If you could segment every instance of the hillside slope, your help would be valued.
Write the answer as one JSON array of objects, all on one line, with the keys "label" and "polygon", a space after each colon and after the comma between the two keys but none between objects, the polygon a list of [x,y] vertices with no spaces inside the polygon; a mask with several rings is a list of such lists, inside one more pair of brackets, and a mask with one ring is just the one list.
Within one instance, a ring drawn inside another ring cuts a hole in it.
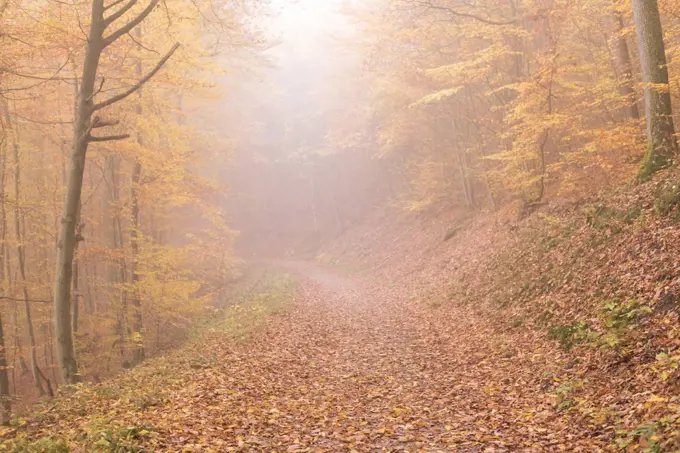
[{"label": "hillside slope", "polygon": [[[680,448],[680,432],[678,396],[680,329],[678,322],[678,296],[680,292],[680,213],[678,207],[680,184],[675,174],[664,174],[645,184],[627,187],[576,203],[544,206],[522,217],[509,220],[507,214],[481,214],[462,221],[458,213],[423,215],[383,212],[365,224],[350,231],[321,250],[316,259],[347,272],[369,274],[382,280],[383,284],[431,307],[441,317],[457,316],[461,307],[472,311],[478,319],[494,321],[494,336],[520,349],[508,352],[508,357],[529,355],[550,364],[543,371],[542,389],[553,399],[555,411],[592,424],[595,433],[605,433],[616,444],[634,451],[675,451]],[[465,342],[467,332],[451,332]]]}]

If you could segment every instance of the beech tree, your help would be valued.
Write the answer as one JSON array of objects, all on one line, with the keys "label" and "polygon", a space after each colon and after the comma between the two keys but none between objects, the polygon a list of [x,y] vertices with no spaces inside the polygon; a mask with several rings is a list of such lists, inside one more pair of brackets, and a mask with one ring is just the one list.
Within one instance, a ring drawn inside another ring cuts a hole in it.
[{"label": "beech tree", "polygon": [[[95,3],[23,0],[0,2],[0,244],[0,419],[6,423],[11,417],[11,401],[29,404],[70,379],[62,379],[58,362],[56,329],[60,329],[66,355],[71,380],[97,381],[101,376],[140,362],[146,354],[154,354],[180,341],[223,287],[234,264],[231,249],[234,236],[223,213],[225,192],[217,177],[233,145],[221,139],[238,135],[239,131],[213,133],[213,126],[224,122],[215,106],[233,105],[219,100],[233,92],[231,86],[241,75],[230,70],[248,67],[259,61],[256,51],[263,42],[252,18],[259,1],[206,0],[157,2],[153,13],[148,0]],[[69,308],[54,312],[54,306],[64,305],[63,293],[69,292],[53,272],[67,267],[70,257],[57,265],[56,243],[74,245],[70,294],[71,327],[54,316],[68,316]],[[80,203],[65,194],[69,179],[71,196],[82,171]],[[183,45],[164,66],[160,62],[177,41]],[[73,206],[77,206],[74,236],[68,230]],[[148,84],[145,77],[159,64],[163,66]],[[70,241],[58,241],[60,227]],[[121,103],[121,97],[141,85]],[[83,151],[83,141],[87,147],[86,166]]]},{"label": "beech tree", "polygon": [[633,69],[631,61],[628,43],[624,34],[625,24],[621,14],[615,11],[613,14],[613,19],[615,27],[613,45],[620,95],[625,100],[624,111],[628,118],[637,121],[640,117],[634,86]]},{"label": "beech tree", "polygon": [[677,152],[677,145],[672,114],[671,96],[669,89],[669,77],[661,22],[657,0],[632,0],[632,9],[636,28],[642,76],[645,84],[645,112],[647,131],[648,149],[644,160],[641,177],[647,177],[652,173],[671,164]]},{"label": "beech tree", "polygon": [[[0,423],[7,426],[10,422],[11,410],[12,405],[11,399],[7,355],[7,344],[3,318],[0,313]],[[2,136],[0,136],[0,151],[2,154],[0,173],[0,199],[2,214],[1,225],[2,229],[0,241],[0,281],[4,282],[5,278],[6,234],[7,225],[5,207],[5,178],[7,131],[7,126],[0,115],[0,125],[2,128]],[[3,11],[6,3],[0,9],[0,13]]]},{"label": "beech tree", "polygon": [[[128,134],[97,136],[92,134],[94,130],[117,124],[117,122],[103,120],[94,113],[123,100],[135,92],[156,74],[179,47],[178,42],[163,56],[153,69],[130,88],[114,96],[96,103],[95,98],[102,90],[106,79],[100,78],[97,88],[97,74],[102,51],[138,26],[158,6],[159,0],[153,0],[140,12],[126,23],[113,31],[108,32],[109,28],[123,17],[137,4],[137,0],[114,0],[109,5],[105,5],[103,0],[93,0],[92,4],[90,25],[84,63],[76,103],[75,120],[73,130],[73,144],[70,158],[65,199],[58,238],[54,293],[54,309],[57,356],[62,378],[65,383],[75,383],[79,379],[73,339],[71,309],[71,289],[74,253],[79,239],[76,234],[88,145],[92,142],[100,142],[122,140],[128,138]],[[106,14],[118,6],[118,10]]]}]

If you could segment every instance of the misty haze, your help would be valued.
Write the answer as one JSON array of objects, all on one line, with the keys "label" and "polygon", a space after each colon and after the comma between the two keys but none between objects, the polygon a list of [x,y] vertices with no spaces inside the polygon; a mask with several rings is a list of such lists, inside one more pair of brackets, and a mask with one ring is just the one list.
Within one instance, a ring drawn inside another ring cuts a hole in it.
[{"label": "misty haze", "polygon": [[680,176],[677,168],[680,91],[680,0],[0,0],[0,450],[10,452],[461,452],[680,452]]}]

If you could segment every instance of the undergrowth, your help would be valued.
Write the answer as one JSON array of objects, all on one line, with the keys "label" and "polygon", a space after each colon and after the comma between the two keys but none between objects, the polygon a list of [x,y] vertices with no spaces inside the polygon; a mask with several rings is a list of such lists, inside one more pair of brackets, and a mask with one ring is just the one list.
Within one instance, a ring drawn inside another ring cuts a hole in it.
[{"label": "undergrowth", "polygon": [[252,283],[234,293],[231,303],[224,311],[223,316],[207,318],[193,333],[193,338],[198,339],[207,334],[229,335],[238,342],[245,342],[264,325],[268,317],[278,314],[283,311],[286,305],[295,294],[296,288],[294,279],[289,274],[283,274],[273,271],[265,271]]},{"label": "undergrowth", "polygon": [[[680,380],[680,272],[678,226],[680,219],[680,177],[671,170],[640,184],[631,185],[604,194],[598,198],[559,206],[548,205],[531,216],[489,229],[492,239],[483,249],[474,243],[447,260],[458,263],[445,290],[455,297],[427,298],[434,308],[446,302],[481,307],[480,299],[485,301],[485,316],[500,320],[505,331],[521,337],[531,331],[560,348],[553,353],[562,358],[560,377],[565,379],[550,389],[558,412],[581,411],[589,417],[606,410],[599,406],[601,393],[616,380],[621,383],[616,391],[640,405],[622,405],[618,420],[612,413],[605,417],[616,430],[614,441],[623,449],[649,452],[680,451],[680,399],[676,398]],[[634,379],[644,383],[649,400],[640,402],[641,396],[625,386]],[[457,240],[463,231],[455,224],[444,238]],[[601,376],[591,382],[576,379],[594,370]],[[483,235],[469,232],[474,241],[484,245]]]},{"label": "undergrowth", "polygon": [[[95,385],[81,384],[62,390],[63,394],[37,407],[32,418],[14,419],[13,425],[1,433],[4,439],[0,441],[0,451],[38,453],[59,453],[73,451],[112,453],[137,453],[153,451],[153,442],[156,431],[165,427],[151,423],[145,414],[160,412],[163,406],[169,404],[173,396],[190,385],[199,373],[212,371],[220,366],[219,350],[216,346],[232,341],[235,345],[245,343],[264,326],[268,318],[284,311],[296,292],[295,282],[289,275],[268,270],[236,291],[226,308],[216,310],[194,329],[188,342],[180,349],[161,357],[155,358],[104,383]],[[50,430],[43,431],[44,426],[51,426]]]}]

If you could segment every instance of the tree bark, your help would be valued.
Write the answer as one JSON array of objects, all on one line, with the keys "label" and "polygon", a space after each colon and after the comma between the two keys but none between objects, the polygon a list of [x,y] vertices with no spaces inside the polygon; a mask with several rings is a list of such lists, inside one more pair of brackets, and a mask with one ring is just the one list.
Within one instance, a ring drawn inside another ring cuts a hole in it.
[{"label": "tree bark", "polygon": [[[130,190],[131,204],[131,216],[130,243],[132,256],[131,259],[131,276],[133,296],[132,304],[133,316],[132,323],[134,347],[132,362],[133,366],[143,362],[145,353],[144,349],[143,326],[143,322],[141,300],[139,292],[139,280],[138,269],[140,230],[140,220],[139,189],[142,167],[138,156],[134,163]],[[141,95],[141,89],[136,109],[136,113],[140,119],[142,114]],[[142,63],[142,59],[137,59],[137,73],[138,77],[142,77],[143,72]],[[141,149],[145,145],[141,132],[137,130],[137,142]],[[141,43],[142,36],[141,27],[138,27],[136,31],[137,40]]]},{"label": "tree bark", "polygon": [[121,216],[119,209],[120,200],[119,175],[120,159],[114,154],[106,158],[106,167],[110,172],[110,178],[111,182],[110,191],[110,202],[114,210],[111,220],[112,244],[113,249],[120,253],[120,258],[115,262],[114,271],[110,278],[114,286],[118,286],[120,302],[118,321],[116,327],[116,331],[118,335],[118,339],[117,343],[123,364],[127,367],[126,363],[125,354],[130,332],[128,324],[127,275],[128,275],[126,259],[122,252],[124,247],[123,230]]},{"label": "tree bark", "polygon": [[[0,312],[0,423],[3,425],[9,425],[11,416],[11,398],[10,391],[9,370],[7,356],[6,344],[2,314]],[[6,165],[6,143],[3,139],[2,144],[2,158],[0,161],[0,199],[1,225],[2,229],[0,247],[0,284],[4,293],[5,287],[5,269],[4,267],[7,230],[6,229],[5,187]]]},{"label": "tree bark", "polygon": [[30,367],[34,384],[40,396],[44,395],[44,391],[37,362],[37,348],[27,286],[25,266],[25,249],[22,231],[20,205],[20,191],[21,169],[19,157],[19,141],[17,130],[11,123],[8,106],[5,103],[4,119],[5,117],[5,125],[8,131],[13,131],[13,143],[12,143],[14,163],[14,178],[15,200],[14,218],[18,260],[19,273],[21,280],[27,331],[29,339],[29,353]]},{"label": "tree bark", "polygon": [[71,311],[71,288],[73,259],[77,243],[76,234],[77,215],[81,200],[81,195],[91,121],[94,105],[95,83],[100,57],[104,48],[103,35],[104,30],[103,15],[104,11],[103,0],[92,0],[91,24],[79,91],[76,103],[77,107],[75,117],[72,152],[70,157],[66,192],[57,246],[54,300],[54,315],[57,355],[61,376],[65,384],[72,384],[78,382],[79,378],[73,338]]},{"label": "tree bark", "polygon": [[74,254],[73,273],[73,278],[72,285],[73,289],[72,294],[73,299],[72,322],[73,333],[76,335],[79,329],[80,307],[80,301],[81,297],[79,289],[79,270],[78,247],[79,243],[83,240],[82,234],[83,230],[83,225],[80,218],[80,208],[79,210],[76,229],[76,242]]},{"label": "tree bark", "polygon": [[20,186],[21,168],[19,158],[19,146],[16,142],[14,145],[14,159],[15,161],[14,182],[16,202],[14,220],[15,218],[15,232],[17,243],[17,255],[23,295],[24,301],[24,308],[26,319],[26,325],[29,338],[29,345],[30,349],[29,353],[30,365],[34,384],[40,396],[44,395],[45,391],[42,385],[41,374],[37,362],[37,348],[27,285],[24,239],[21,225],[20,198]]},{"label": "tree bark", "polygon": [[2,315],[0,313],[0,409],[0,423],[7,426],[10,422],[11,414],[11,404],[10,387],[6,349],[6,345],[4,332]]},{"label": "tree bark", "polygon": [[647,177],[660,169],[670,165],[677,151],[677,146],[672,115],[671,98],[668,88],[669,80],[662,29],[657,0],[632,0],[633,15],[636,28],[642,74],[645,85],[645,112],[647,129],[648,149],[640,177]]},{"label": "tree bark", "polygon": [[100,58],[104,49],[139,25],[155,8],[161,0],[151,0],[144,9],[118,29],[104,37],[105,30],[127,12],[136,4],[138,0],[131,0],[105,18],[104,13],[106,9],[102,0],[92,0],[91,21],[81,79],[76,104],[76,112],[74,124],[73,145],[69,163],[68,179],[57,245],[57,255],[55,277],[54,320],[58,361],[64,383],[69,384],[77,382],[79,378],[73,339],[71,307],[71,288],[73,269],[73,259],[78,240],[76,233],[88,144],[92,141],[101,142],[128,138],[127,134],[107,136],[91,136],[92,129],[112,125],[116,122],[101,121],[98,117],[92,118],[94,112],[123,100],[135,92],[156,74],[178,48],[180,44],[175,44],[150,72],[143,77],[134,85],[121,93],[95,104],[94,98],[101,88],[95,92],[96,79]]},{"label": "tree bark", "polygon": [[[131,265],[131,275],[133,295],[132,305],[133,315],[132,323],[134,347],[133,358],[133,366],[141,363],[144,359],[143,330],[143,322],[141,300],[139,293],[139,279],[137,263],[139,256],[139,242],[140,214],[138,190],[141,173],[141,164],[137,158],[134,164],[132,179],[131,197],[132,209],[132,222],[130,234],[130,241],[132,254]],[[142,139],[138,136],[138,143],[142,146]]]},{"label": "tree bark", "polygon": [[623,33],[625,26],[623,19],[620,14],[614,12],[615,33],[616,33],[614,45],[614,57],[616,62],[619,94],[626,100],[626,104],[623,111],[628,119],[638,120],[640,117],[634,86],[631,58],[627,41]]}]

